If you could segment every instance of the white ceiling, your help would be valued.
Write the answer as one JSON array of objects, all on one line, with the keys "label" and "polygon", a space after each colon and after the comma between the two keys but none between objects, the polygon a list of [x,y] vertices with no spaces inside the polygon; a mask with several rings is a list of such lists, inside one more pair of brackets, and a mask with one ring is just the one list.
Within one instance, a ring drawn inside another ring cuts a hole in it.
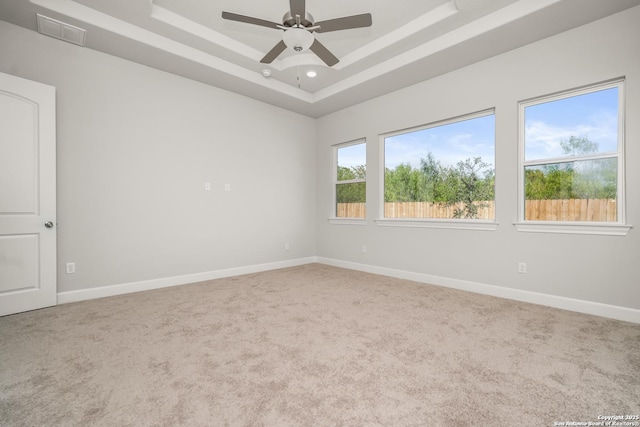
[{"label": "white ceiling", "polygon": [[[287,0],[0,0],[0,19],[37,32],[36,14],[40,14],[86,29],[86,47],[104,52],[241,94],[313,117],[317,117],[590,22],[640,4],[638,0],[307,0],[306,9],[318,21],[364,13],[372,13],[373,26],[313,35],[341,60],[336,66],[328,67],[311,52],[296,53],[288,49],[270,65],[260,64],[260,59],[281,40],[283,31],[222,19],[221,12],[226,11],[280,23],[290,6]],[[306,70],[317,70],[316,78],[306,77]],[[268,79],[261,74],[266,69],[272,72]]]}]

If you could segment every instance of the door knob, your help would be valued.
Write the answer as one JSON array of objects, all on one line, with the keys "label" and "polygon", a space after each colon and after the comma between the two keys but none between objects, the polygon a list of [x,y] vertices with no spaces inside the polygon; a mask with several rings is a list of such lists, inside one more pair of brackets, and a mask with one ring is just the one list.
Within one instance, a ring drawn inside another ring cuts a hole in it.
[{"label": "door knob", "polygon": [[50,228],[52,228],[54,225],[54,223],[50,221],[49,221],[45,223],[45,227]]}]

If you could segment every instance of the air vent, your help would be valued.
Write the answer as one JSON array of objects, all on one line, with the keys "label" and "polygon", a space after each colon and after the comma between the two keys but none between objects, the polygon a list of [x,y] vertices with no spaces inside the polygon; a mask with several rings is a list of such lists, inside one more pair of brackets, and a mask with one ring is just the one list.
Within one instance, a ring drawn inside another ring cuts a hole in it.
[{"label": "air vent", "polygon": [[39,14],[37,14],[38,31],[42,34],[75,44],[82,46],[85,46],[85,40],[86,30],[62,22]]}]

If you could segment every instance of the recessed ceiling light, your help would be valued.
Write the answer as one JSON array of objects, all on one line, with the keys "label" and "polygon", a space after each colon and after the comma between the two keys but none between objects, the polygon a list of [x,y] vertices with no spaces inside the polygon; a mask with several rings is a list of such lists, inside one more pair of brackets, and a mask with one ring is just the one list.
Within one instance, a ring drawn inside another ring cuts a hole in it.
[{"label": "recessed ceiling light", "polygon": [[315,77],[317,76],[317,72],[313,70],[309,70],[311,71],[307,71],[306,75],[311,78]]},{"label": "recessed ceiling light", "polygon": [[267,69],[263,69],[262,71],[261,69],[261,74],[266,78],[268,78],[272,75],[271,70]]}]

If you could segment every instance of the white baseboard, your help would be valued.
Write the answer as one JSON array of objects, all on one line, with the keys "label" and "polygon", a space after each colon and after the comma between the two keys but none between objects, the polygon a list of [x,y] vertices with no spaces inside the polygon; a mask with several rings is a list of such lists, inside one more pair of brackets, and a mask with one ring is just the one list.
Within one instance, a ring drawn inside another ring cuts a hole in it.
[{"label": "white baseboard", "polygon": [[305,258],[239,267],[200,273],[134,282],[130,283],[112,285],[73,291],[60,292],[56,295],[58,304],[62,304],[130,293],[144,291],[188,284],[211,280],[284,268],[297,266],[317,262],[316,257]]},{"label": "white baseboard", "polygon": [[107,286],[58,293],[58,304],[68,303],[149,290],[182,285],[223,278],[315,263],[319,263],[344,268],[461,290],[572,311],[640,324],[640,310],[629,308],[527,291],[468,281],[371,265],[320,257],[310,257],[227,269],[200,273]]},{"label": "white baseboard", "polygon": [[320,257],[316,257],[316,262],[333,266],[387,276],[440,286],[503,298],[562,309],[635,323],[640,323],[640,310],[588,301],[497,286],[474,282],[400,270]]}]

